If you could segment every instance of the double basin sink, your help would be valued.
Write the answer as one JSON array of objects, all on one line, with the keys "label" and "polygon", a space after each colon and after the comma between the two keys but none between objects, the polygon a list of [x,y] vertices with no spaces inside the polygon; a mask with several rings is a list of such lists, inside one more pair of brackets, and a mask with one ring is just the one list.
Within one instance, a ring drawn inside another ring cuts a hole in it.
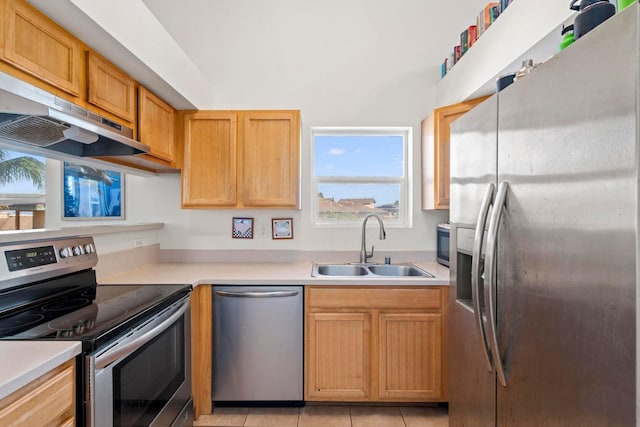
[{"label": "double basin sink", "polygon": [[362,278],[387,277],[424,277],[431,278],[436,277],[431,274],[413,265],[409,264],[402,265],[398,264],[379,264],[324,264],[314,263],[312,273],[312,277],[358,277]]}]

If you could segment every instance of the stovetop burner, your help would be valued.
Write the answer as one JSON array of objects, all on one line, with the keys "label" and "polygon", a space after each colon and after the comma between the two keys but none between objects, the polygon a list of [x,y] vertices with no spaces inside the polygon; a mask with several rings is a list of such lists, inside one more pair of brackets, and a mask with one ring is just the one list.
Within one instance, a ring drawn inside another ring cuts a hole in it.
[{"label": "stovetop burner", "polygon": [[53,320],[48,323],[48,327],[53,330],[61,331],[68,330],[74,330],[77,334],[93,329],[97,323],[99,325],[117,318],[121,317],[127,313],[126,309],[122,307],[112,306],[107,305],[100,308],[97,304],[93,304]]},{"label": "stovetop burner", "polygon": [[42,311],[56,311],[54,312],[63,311],[68,311],[72,309],[83,307],[90,303],[90,300],[85,298],[72,298],[74,299],[69,299],[57,301],[47,304],[43,305],[41,308]]},{"label": "stovetop burner", "polygon": [[42,321],[45,317],[43,314],[26,312],[19,313],[8,318],[0,319],[0,336],[11,335],[22,331],[33,325],[36,325]]}]

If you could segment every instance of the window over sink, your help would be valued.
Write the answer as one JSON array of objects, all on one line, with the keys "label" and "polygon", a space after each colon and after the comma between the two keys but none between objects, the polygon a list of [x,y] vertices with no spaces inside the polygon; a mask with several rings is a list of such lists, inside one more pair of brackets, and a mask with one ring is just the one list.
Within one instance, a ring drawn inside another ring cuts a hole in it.
[{"label": "window over sink", "polygon": [[319,226],[338,226],[361,225],[364,216],[374,213],[380,215],[386,224],[404,227],[410,226],[410,195],[411,175],[409,171],[412,131],[411,127],[312,127],[312,200],[313,224]]}]

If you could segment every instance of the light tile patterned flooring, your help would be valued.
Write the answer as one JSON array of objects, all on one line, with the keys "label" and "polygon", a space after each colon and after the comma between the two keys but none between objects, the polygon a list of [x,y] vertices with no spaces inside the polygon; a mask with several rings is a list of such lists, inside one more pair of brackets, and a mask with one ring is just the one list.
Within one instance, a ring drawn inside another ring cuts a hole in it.
[{"label": "light tile patterned flooring", "polygon": [[194,426],[216,427],[220,426],[235,427],[448,427],[448,418],[446,409],[434,407],[384,407],[362,406],[313,406],[309,405],[301,408],[215,408],[213,415],[202,415],[198,420],[194,422]]}]

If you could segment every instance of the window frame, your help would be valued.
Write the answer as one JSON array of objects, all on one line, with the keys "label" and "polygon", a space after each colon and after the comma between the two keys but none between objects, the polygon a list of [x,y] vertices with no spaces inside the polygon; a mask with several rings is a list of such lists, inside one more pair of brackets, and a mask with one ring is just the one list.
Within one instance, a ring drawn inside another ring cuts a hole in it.
[{"label": "window frame", "polygon": [[[341,228],[361,227],[362,219],[349,221],[341,220],[328,221],[320,219],[319,204],[319,185],[324,184],[400,184],[399,217],[398,221],[385,221],[385,226],[392,228],[408,228],[412,227],[413,183],[412,163],[413,131],[412,126],[401,126],[391,127],[387,126],[365,127],[335,127],[311,126],[311,193],[310,199],[311,209],[311,227],[326,228],[330,227]],[[403,143],[403,173],[401,177],[381,176],[330,176],[320,177],[316,175],[316,136],[326,136],[401,136]]]}]

